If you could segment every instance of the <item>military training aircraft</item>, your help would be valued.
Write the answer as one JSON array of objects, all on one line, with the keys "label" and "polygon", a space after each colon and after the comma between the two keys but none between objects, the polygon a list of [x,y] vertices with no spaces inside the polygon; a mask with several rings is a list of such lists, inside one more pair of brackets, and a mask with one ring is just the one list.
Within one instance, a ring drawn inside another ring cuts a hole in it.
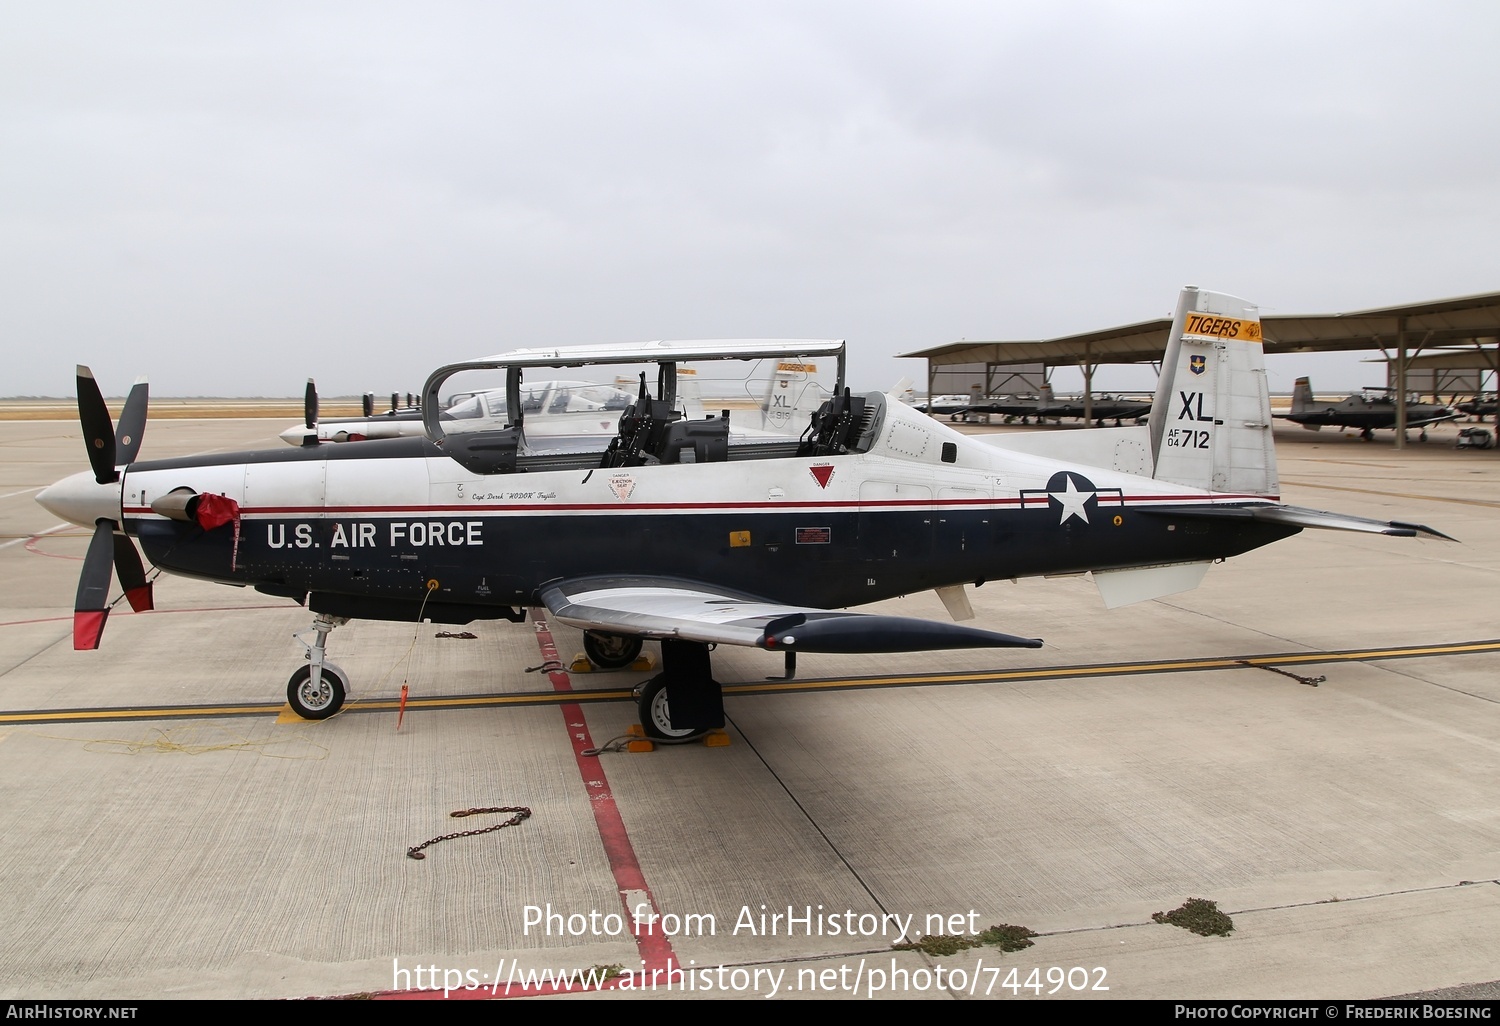
[{"label": "military training aircraft", "polygon": [[[1332,404],[1317,402],[1307,377],[1300,377],[1295,382],[1291,412],[1287,414],[1277,414],[1277,418],[1290,420],[1314,432],[1325,426],[1360,429],[1362,439],[1373,440],[1373,430],[1395,429],[1397,412],[1395,398],[1389,389],[1368,388]],[[1409,401],[1406,405],[1406,427],[1421,428],[1461,416],[1460,412],[1440,404]],[[1424,441],[1428,438],[1424,429],[1419,437]]]},{"label": "military training aircraft", "polygon": [[[798,651],[839,653],[1041,645],[1040,640],[957,624],[844,611],[849,607],[934,588],[955,621],[973,617],[965,588],[994,580],[1090,571],[1108,607],[1193,589],[1212,563],[1313,527],[1407,536],[1445,536],[1423,525],[1359,518],[1280,504],[1258,312],[1243,300],[1188,287],[1180,296],[1149,424],[1096,431],[1024,436],[1025,447],[966,436],[878,392],[856,395],[844,386],[845,345],[836,341],[671,342],[512,352],[436,370],[421,394],[426,437],[138,461],[147,406],[144,385],[131,392],[116,431],[92,374],[79,368],[79,407],[91,468],[44,489],[37,501],[70,522],[94,529],[75,601],[74,647],[97,648],[109,608],[110,564],[135,609],[151,608],[152,596],[133,539],[157,568],[305,603],[313,613],[307,663],[290,676],[287,700],[304,718],[327,718],[344,703],[349,678],[325,657],[328,633],[351,618],[456,624],[492,618],[522,623],[530,606],[589,633],[589,654],[603,665],[627,666],[645,638],[661,641],[662,672],[641,687],[637,705],[648,736],[673,740],[723,726],[722,694],[710,668],[710,646],[727,643],[783,653],[791,676]],[[838,387],[797,438],[735,441],[723,412],[691,420],[674,409],[680,364],[725,361],[836,362]],[[533,449],[522,397],[523,374],[598,365],[655,365],[655,395],[645,375],[607,444],[567,451]],[[508,421],[442,419],[438,394],[456,374],[505,373]]]},{"label": "military training aircraft", "polygon": [[1102,428],[1106,420],[1114,420],[1117,427],[1125,420],[1135,420],[1148,415],[1152,405],[1149,400],[1135,399],[1103,393],[1093,393],[1086,412],[1084,396],[1056,397],[1050,385],[1042,384],[1039,396],[1003,396],[980,399],[971,403],[966,412],[1004,416],[1009,421],[1019,418],[1024,425],[1034,416],[1040,425],[1044,420],[1077,419],[1091,418]]},{"label": "military training aircraft", "polygon": [[937,396],[911,404],[914,409],[932,415],[949,415],[951,419],[956,420],[969,409],[971,398],[966,395],[949,394]]},{"label": "military training aircraft", "polygon": [[[580,437],[613,434],[620,414],[632,402],[632,394],[615,386],[583,381],[542,380],[525,385],[521,398],[522,407],[531,419],[530,437],[534,440],[546,436],[567,444]],[[425,436],[421,408],[415,405],[374,415],[366,396],[364,416],[356,419],[319,420],[314,385],[309,381],[304,424],[290,427],[279,434],[283,441],[295,445]],[[438,415],[443,420],[477,419],[501,425],[507,422],[507,398],[504,389],[488,389],[452,400]]]},{"label": "military training aircraft", "polygon": [[1500,405],[1494,393],[1486,395],[1477,395],[1464,402],[1456,403],[1455,408],[1463,414],[1476,417],[1481,421],[1486,417],[1494,417]]}]

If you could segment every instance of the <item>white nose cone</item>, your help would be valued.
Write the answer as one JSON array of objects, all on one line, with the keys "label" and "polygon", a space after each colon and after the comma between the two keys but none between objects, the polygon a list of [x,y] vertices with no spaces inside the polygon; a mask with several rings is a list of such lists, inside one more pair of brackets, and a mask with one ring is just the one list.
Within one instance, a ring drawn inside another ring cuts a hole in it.
[{"label": "white nose cone", "polygon": [[121,486],[119,482],[99,485],[92,472],[82,472],[66,478],[43,490],[36,498],[37,502],[59,518],[78,525],[92,528],[99,519],[121,520]]},{"label": "white nose cone", "polygon": [[280,438],[288,444],[295,446],[302,446],[309,436],[317,437],[316,429],[309,430],[305,425],[299,424],[285,430],[279,434]]}]

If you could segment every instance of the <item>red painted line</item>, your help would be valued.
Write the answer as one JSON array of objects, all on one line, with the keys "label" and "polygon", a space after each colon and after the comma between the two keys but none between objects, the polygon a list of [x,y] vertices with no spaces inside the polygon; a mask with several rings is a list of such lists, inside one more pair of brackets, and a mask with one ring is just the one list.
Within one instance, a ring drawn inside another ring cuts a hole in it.
[{"label": "red painted line", "polygon": [[[683,970],[667,935],[637,920],[628,892],[644,895],[651,916],[659,916],[659,910],[641,869],[603,767],[597,757],[583,754],[595,747],[580,705],[574,701],[560,705],[577,765],[588,794],[589,802],[621,899],[626,921],[631,924],[642,968],[595,986],[550,984],[538,986],[507,985],[499,981],[471,990],[410,990],[382,992],[372,996],[386,1000],[485,1000],[617,989],[627,978],[646,977],[654,971]],[[572,692],[571,679],[562,667],[547,621],[538,619],[533,622],[543,662],[556,667],[547,674],[555,692]]]},{"label": "red painted line", "polygon": [[[286,609],[290,607],[279,604],[226,607],[204,607],[173,609],[156,609],[145,611],[137,615],[155,615],[189,613],[274,609]],[[73,615],[66,615],[22,620],[0,622],[0,627],[4,627],[53,622],[73,621]]]},{"label": "red painted line", "polygon": [[[660,914],[640,866],[602,765],[597,757],[582,754],[594,747],[581,706],[576,703],[566,703],[560,707],[573,745],[575,760],[588,791],[598,830],[624,904],[626,891],[642,892],[647,896],[652,914]],[[634,917],[635,910],[627,907],[625,911],[633,924],[638,948],[646,969],[665,968],[669,964],[678,964],[669,939],[661,931],[646,924],[645,929]],[[572,692],[571,681],[561,664],[547,621],[538,619],[533,623],[543,660],[558,667],[548,673],[555,692]]]},{"label": "red painted line", "polygon": [[77,561],[82,561],[83,557],[59,554],[42,551],[36,547],[43,535],[33,535],[27,539],[24,545],[24,549],[30,553],[51,558],[58,558]]}]

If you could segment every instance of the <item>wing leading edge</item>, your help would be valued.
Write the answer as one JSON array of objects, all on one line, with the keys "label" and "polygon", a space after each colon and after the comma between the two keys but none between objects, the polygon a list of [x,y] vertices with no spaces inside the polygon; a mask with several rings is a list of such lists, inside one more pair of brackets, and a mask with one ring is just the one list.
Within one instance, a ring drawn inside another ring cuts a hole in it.
[{"label": "wing leading edge", "polygon": [[713,644],[730,644],[769,650],[847,653],[875,653],[987,647],[1042,647],[1040,640],[921,619],[787,606],[700,582],[667,578],[602,576],[556,581],[541,588],[541,599],[554,619],[578,628],[653,638],[669,638]]}]

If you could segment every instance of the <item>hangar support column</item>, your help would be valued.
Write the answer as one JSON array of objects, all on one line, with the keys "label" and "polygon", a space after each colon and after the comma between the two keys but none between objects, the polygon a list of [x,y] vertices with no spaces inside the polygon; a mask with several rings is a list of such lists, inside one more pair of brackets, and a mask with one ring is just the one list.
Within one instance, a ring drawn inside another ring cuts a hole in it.
[{"label": "hangar support column", "polygon": [[1084,346],[1084,355],[1082,366],[1084,377],[1083,415],[1085,428],[1093,428],[1093,396],[1092,379],[1094,367],[1091,355],[1091,342],[1086,340]]},{"label": "hangar support column", "polygon": [[1395,449],[1400,450],[1405,448],[1407,417],[1406,401],[1407,359],[1406,332],[1407,320],[1405,316],[1398,316],[1397,321],[1396,341],[1397,351],[1396,376],[1396,416]]}]

